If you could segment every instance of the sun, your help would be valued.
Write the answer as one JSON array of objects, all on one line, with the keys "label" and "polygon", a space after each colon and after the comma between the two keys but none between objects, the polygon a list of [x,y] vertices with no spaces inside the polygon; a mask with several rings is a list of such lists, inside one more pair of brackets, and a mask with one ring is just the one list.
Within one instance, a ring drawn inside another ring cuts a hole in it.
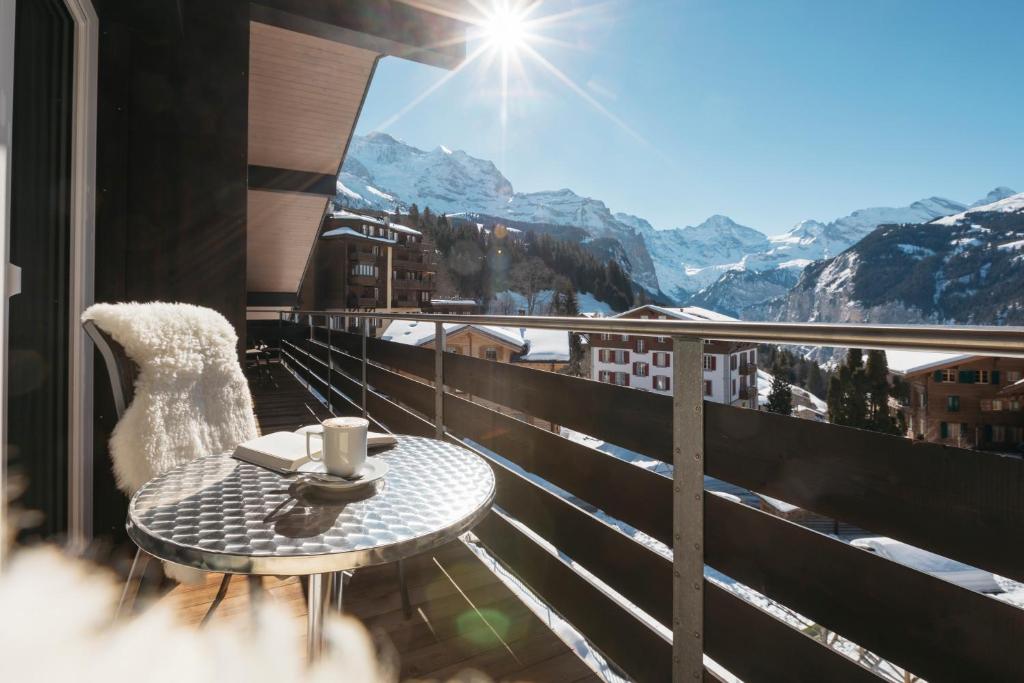
[{"label": "sun", "polygon": [[483,40],[490,46],[503,52],[516,52],[526,44],[528,36],[526,10],[515,8],[505,3],[495,3],[494,7],[486,16],[481,24],[481,32]]}]

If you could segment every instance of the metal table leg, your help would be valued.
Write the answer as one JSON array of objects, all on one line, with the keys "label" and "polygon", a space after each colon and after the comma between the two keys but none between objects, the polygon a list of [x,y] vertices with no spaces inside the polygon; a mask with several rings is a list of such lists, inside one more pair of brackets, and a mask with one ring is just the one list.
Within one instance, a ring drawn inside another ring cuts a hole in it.
[{"label": "metal table leg", "polygon": [[307,604],[308,613],[307,622],[307,656],[310,663],[318,660],[322,654],[324,641],[323,630],[324,611],[326,606],[325,595],[326,582],[332,577],[328,574],[313,574],[308,577]]},{"label": "metal table leg", "polygon": [[331,598],[330,605],[332,610],[339,613],[342,613],[343,597],[343,590],[345,575],[341,570],[331,575]]}]

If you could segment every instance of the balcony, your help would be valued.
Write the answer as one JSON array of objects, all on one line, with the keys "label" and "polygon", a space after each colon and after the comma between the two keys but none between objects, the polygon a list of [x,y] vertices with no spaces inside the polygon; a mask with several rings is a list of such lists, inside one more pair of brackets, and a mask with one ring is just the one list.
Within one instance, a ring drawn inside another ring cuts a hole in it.
[{"label": "balcony", "polygon": [[428,277],[421,279],[404,279],[394,278],[392,281],[394,290],[428,290],[433,288],[433,278]]},{"label": "balcony", "polygon": [[744,362],[740,364],[739,371],[739,375],[756,376],[758,368],[755,363]]},{"label": "balcony", "polygon": [[[743,680],[886,680],[939,679],[1012,680],[1024,673],[1024,658],[1013,654],[1024,611],[754,508],[692,487],[702,476],[782,500],[849,532],[888,536],[1018,581],[1024,580],[1024,550],[1006,540],[1024,533],[1024,460],[702,401],[697,391],[702,343],[675,336],[677,360],[675,387],[693,380],[694,391],[674,397],[403,344],[326,330],[327,313],[290,314],[291,337],[282,344],[284,365],[336,408],[363,407],[377,424],[397,432],[447,438],[487,456],[499,482],[495,510],[471,536],[537,598],[564,618],[614,668],[633,680],[656,681],[704,676],[702,653]],[[978,349],[984,332],[958,329],[932,340],[901,330],[850,327],[850,333],[832,331],[827,343]],[[672,321],[580,320],[578,331],[673,334]],[[532,418],[567,428],[641,455],[645,468],[534,425]],[[777,335],[760,329],[758,342],[792,340],[798,331],[808,343],[826,343],[812,326],[786,325]],[[542,318],[496,317],[493,324],[563,325]],[[387,318],[458,322],[459,316],[380,315]],[[986,348],[1010,351],[1006,334]]]}]

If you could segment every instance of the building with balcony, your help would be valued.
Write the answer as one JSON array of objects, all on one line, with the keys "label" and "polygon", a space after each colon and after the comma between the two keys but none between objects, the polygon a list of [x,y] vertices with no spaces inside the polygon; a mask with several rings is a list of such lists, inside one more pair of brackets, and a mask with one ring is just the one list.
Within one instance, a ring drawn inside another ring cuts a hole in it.
[{"label": "building with balcony", "polygon": [[429,303],[434,290],[434,257],[433,250],[420,231],[390,221],[387,216],[377,216],[349,211],[335,211],[325,218],[321,234],[315,245],[302,280],[299,296],[299,307],[319,309],[347,309],[418,310]]},{"label": "building with balcony", "polygon": [[1016,388],[1024,375],[1024,359],[1017,358],[899,352],[889,350],[887,354],[890,371],[901,376],[910,386],[908,404],[902,407],[906,418],[908,434],[911,438],[971,448],[1001,451],[1017,451],[1024,442],[1024,410],[1021,393]]},{"label": "building with balcony", "polygon": [[[601,334],[591,337],[589,346],[591,378],[603,382],[671,395],[673,353],[671,338],[628,335]],[[707,400],[756,409],[758,405],[758,381],[755,344],[708,341],[705,346],[703,361],[703,391]],[[677,308],[647,305],[613,316],[626,319],[641,319],[711,321],[727,321],[735,319],[697,307]]]}]

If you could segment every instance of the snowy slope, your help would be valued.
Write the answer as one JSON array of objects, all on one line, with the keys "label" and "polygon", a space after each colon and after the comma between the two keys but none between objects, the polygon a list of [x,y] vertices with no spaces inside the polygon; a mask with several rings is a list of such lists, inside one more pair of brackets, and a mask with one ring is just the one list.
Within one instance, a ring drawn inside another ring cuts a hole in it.
[{"label": "snowy slope", "polygon": [[[738,224],[726,216],[714,215],[699,225],[660,230],[639,216],[613,212],[601,200],[582,196],[568,189],[526,193],[516,192],[511,183],[492,162],[441,146],[428,151],[416,148],[381,132],[354,137],[338,180],[336,201],[343,206],[391,210],[417,204],[445,214],[471,212],[502,219],[576,228],[590,240],[613,238],[623,247],[618,257],[635,281],[654,292],[660,289],[680,303],[685,303],[698,292],[722,281],[715,295],[750,307],[765,303],[743,289],[752,283],[728,275],[735,271],[769,272],[780,268],[797,273],[814,261],[832,258],[863,239],[881,224],[925,223],[951,215],[960,215],[1006,201],[1014,192],[1001,186],[970,206],[935,196],[901,207],[876,207],[861,209],[831,221],[804,220],[782,235],[767,237],[764,232]],[[778,295],[774,287],[763,286],[765,294]]]},{"label": "snowy slope", "polygon": [[633,280],[654,291],[658,290],[657,278],[644,242],[635,229],[617,220],[606,205],[599,200],[578,195],[569,189],[528,193],[515,192],[511,183],[491,162],[440,146],[430,151],[421,150],[382,132],[353,137],[338,183],[337,203],[355,208],[371,208],[389,211],[416,203],[421,210],[427,206],[436,213],[448,214],[470,212],[518,221],[580,227],[592,238],[612,237],[621,243],[629,260],[627,267]]}]

